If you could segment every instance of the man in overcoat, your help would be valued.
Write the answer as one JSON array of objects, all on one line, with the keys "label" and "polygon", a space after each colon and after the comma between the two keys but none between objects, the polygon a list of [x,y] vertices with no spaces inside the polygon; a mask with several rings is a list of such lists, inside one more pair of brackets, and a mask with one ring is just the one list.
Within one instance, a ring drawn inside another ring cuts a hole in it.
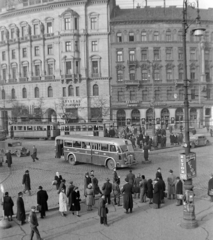
[{"label": "man in overcoat", "polygon": [[213,201],[213,194],[210,193],[213,192],[213,172],[210,177],[210,179],[208,183],[208,194],[211,198],[212,203]]},{"label": "man in overcoat", "polygon": [[148,160],[149,156],[149,146],[145,141],[143,148],[144,157],[145,161],[148,161],[149,159]]},{"label": "man in overcoat", "polygon": [[133,185],[133,184],[135,180],[135,174],[133,174],[131,168],[129,171],[129,175],[128,173],[126,177],[127,179],[129,184]]},{"label": "man in overcoat", "polygon": [[94,176],[94,172],[93,169],[90,173],[91,180],[93,191],[94,189],[94,193],[95,195],[100,194],[102,195],[102,193],[100,189],[98,183],[98,179]]},{"label": "man in overcoat", "polygon": [[12,163],[12,157],[11,152],[9,149],[8,152],[6,154],[7,163],[9,168],[11,167]]},{"label": "man in overcoat", "polygon": [[110,182],[110,180],[111,179],[107,178],[105,183],[104,184],[102,188],[103,192],[104,195],[107,203],[109,204],[111,203],[111,199],[112,185]]},{"label": "man in overcoat", "polygon": [[8,221],[12,221],[13,209],[14,204],[12,198],[10,197],[8,192],[5,192],[3,199],[2,205],[3,205],[4,216],[8,218]]},{"label": "man in overcoat", "polygon": [[27,190],[30,196],[31,194],[31,182],[29,172],[29,170],[26,170],[24,175],[23,176],[22,185],[23,183],[24,187],[23,193],[25,193]]},{"label": "man in overcoat", "polygon": [[17,219],[22,222],[21,223],[22,226],[25,222],[26,218],[25,209],[24,202],[22,196],[23,198],[23,193],[21,192],[18,193],[17,204]]},{"label": "man in overcoat", "polygon": [[183,201],[181,196],[183,195],[183,184],[181,180],[180,181],[180,177],[177,177],[176,180],[176,184],[175,189],[177,202],[176,200],[176,206],[178,206],[182,205],[182,203]]},{"label": "man in overcoat", "polygon": [[43,240],[40,235],[38,228],[39,224],[38,223],[36,212],[36,208],[34,205],[32,208],[31,206],[31,211],[29,215],[29,221],[31,229],[31,233],[30,240],[33,240],[34,233],[36,234],[37,240]]},{"label": "man in overcoat", "polygon": [[36,149],[35,145],[33,145],[33,152],[31,156],[33,160],[34,163],[36,161],[34,160],[39,160],[39,158],[37,156],[37,147]]},{"label": "man in overcoat", "polygon": [[40,210],[41,218],[45,218],[43,217],[46,216],[45,212],[48,211],[48,205],[47,203],[48,199],[48,195],[46,191],[44,190],[43,190],[42,186],[39,186],[38,190],[39,188],[39,191],[37,193],[37,204],[40,205],[41,209]]},{"label": "man in overcoat", "polygon": [[156,178],[158,178],[162,177],[161,169],[160,166],[157,170],[156,174]]},{"label": "man in overcoat", "polygon": [[161,200],[161,194],[160,196],[161,186],[159,184],[157,179],[155,179],[154,181],[154,185],[153,200],[153,208],[160,208]]},{"label": "man in overcoat", "polygon": [[164,203],[164,200],[166,187],[165,183],[162,177],[157,178],[158,180],[159,187],[160,189],[160,193],[161,203]]},{"label": "man in overcoat", "polygon": [[100,218],[100,224],[104,224],[106,226],[110,226],[107,223],[107,214],[108,212],[106,200],[104,195],[103,194],[99,201],[98,212],[98,214]]},{"label": "man in overcoat", "polygon": [[133,201],[132,194],[134,193],[133,190],[133,185],[128,182],[128,178],[125,179],[126,183],[123,187],[122,189],[123,197],[123,206],[125,210],[126,208],[126,212],[124,213],[128,213],[129,209],[131,214],[132,213],[133,205]]},{"label": "man in overcoat", "polygon": [[72,203],[72,193],[74,190],[75,186],[73,185],[73,181],[71,181],[69,186],[67,190],[67,195],[66,193],[68,200],[69,208],[71,211]]},{"label": "man in overcoat", "polygon": [[167,179],[167,183],[168,187],[167,185],[168,189],[167,187],[168,191],[168,199],[171,199],[172,196],[174,200],[175,198],[175,188],[176,178],[173,173],[173,170],[170,170],[169,173],[170,174],[168,178]]}]

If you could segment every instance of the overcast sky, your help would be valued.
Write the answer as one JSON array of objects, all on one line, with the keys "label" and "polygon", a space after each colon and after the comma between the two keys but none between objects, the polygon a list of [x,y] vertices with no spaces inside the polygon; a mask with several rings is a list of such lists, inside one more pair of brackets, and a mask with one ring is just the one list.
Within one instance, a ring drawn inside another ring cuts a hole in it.
[{"label": "overcast sky", "polygon": [[[122,8],[132,8],[133,6],[133,0],[116,0],[116,4],[118,5]],[[199,8],[213,8],[213,0],[199,0]],[[163,6],[164,4],[164,0],[147,0],[147,5],[152,7],[159,6]],[[169,6],[174,5],[178,7],[182,7],[183,3],[183,0],[165,0],[166,2],[166,6]],[[138,4],[142,7],[146,6],[145,5],[145,0],[134,0],[135,2],[135,6],[139,5]],[[188,0],[189,3],[194,3],[194,4],[198,1],[194,0]]]}]

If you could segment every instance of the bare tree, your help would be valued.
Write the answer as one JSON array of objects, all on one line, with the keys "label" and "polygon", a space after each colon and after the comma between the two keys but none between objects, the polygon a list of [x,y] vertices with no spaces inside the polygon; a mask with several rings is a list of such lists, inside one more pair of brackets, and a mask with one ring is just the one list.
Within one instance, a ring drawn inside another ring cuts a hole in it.
[{"label": "bare tree", "polygon": [[44,101],[43,97],[41,97],[37,100],[36,104],[33,105],[33,110],[34,108],[33,112],[34,110],[34,115],[40,118],[41,119],[43,118],[45,111],[44,105]]},{"label": "bare tree", "polygon": [[100,97],[94,98],[92,102],[92,108],[96,110],[93,111],[95,111],[95,115],[97,119],[98,122],[99,120],[104,118],[109,120],[110,112],[110,110],[109,99],[105,98],[101,96]]}]

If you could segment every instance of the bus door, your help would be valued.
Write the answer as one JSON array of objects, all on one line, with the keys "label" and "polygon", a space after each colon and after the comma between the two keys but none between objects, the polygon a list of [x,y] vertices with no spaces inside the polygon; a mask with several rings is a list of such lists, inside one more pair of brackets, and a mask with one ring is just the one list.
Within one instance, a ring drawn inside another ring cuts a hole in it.
[{"label": "bus door", "polygon": [[81,147],[82,155],[82,159],[83,157],[82,161],[88,163],[92,163],[92,153],[91,144],[88,142],[83,142],[82,140],[82,149]]},{"label": "bus door", "polygon": [[99,150],[100,148],[100,144],[96,143],[92,143],[92,164],[98,165],[102,165],[101,160],[101,151]]},{"label": "bus door", "polygon": [[47,138],[50,138],[51,134],[51,128],[49,124],[47,127]]}]

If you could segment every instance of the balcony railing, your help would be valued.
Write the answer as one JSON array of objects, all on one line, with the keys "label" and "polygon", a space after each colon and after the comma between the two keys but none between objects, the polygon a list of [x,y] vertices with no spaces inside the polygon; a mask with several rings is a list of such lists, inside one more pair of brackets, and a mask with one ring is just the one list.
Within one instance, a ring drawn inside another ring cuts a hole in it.
[{"label": "balcony railing", "polygon": [[17,79],[9,79],[8,81],[9,83],[13,83],[17,82]]},{"label": "balcony railing", "polygon": [[100,73],[92,73],[91,76],[93,78],[95,78],[100,77]]},{"label": "balcony railing", "polygon": [[49,38],[54,37],[54,33],[47,33],[46,35],[45,33],[45,38]]},{"label": "balcony railing", "polygon": [[127,64],[130,65],[137,65],[137,60],[127,60]]},{"label": "balcony railing", "polygon": [[43,37],[40,35],[34,35],[33,34],[32,39],[39,39]]},{"label": "balcony railing", "polygon": [[27,82],[28,80],[28,78],[26,77],[20,77],[19,80],[19,82]]},{"label": "balcony railing", "polygon": [[15,38],[13,39],[9,39],[9,43],[12,43],[17,41],[17,39]]},{"label": "balcony railing", "polygon": [[55,78],[55,76],[53,75],[47,75],[49,76],[44,76],[44,79],[47,80],[54,80]]},{"label": "balcony railing", "polygon": [[25,37],[20,37],[19,40],[22,41],[26,41],[30,38],[27,36],[23,36]]},{"label": "balcony railing", "polygon": [[41,77],[39,76],[32,76],[31,79],[33,81],[40,81],[41,79]]}]

